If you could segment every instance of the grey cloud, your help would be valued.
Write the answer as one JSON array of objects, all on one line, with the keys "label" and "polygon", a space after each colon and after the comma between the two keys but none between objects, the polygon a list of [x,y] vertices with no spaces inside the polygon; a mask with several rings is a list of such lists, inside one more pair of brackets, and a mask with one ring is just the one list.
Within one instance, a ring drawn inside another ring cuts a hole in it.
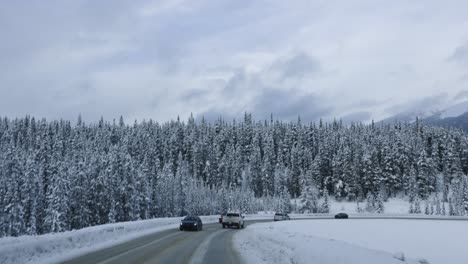
[{"label": "grey cloud", "polygon": [[[233,98],[240,93],[245,93],[255,91],[261,91],[264,89],[270,89],[275,88],[279,90],[288,88],[279,83],[285,79],[301,79],[307,75],[315,73],[320,70],[320,63],[304,52],[299,52],[290,57],[277,59],[277,60],[273,62],[271,66],[257,73],[251,74],[247,73],[244,69],[235,69],[233,76],[228,80],[222,91],[225,99]],[[280,77],[279,81],[269,75],[277,73]]]},{"label": "grey cloud", "polygon": [[309,75],[316,73],[320,70],[320,63],[315,59],[303,52],[300,52],[291,57],[287,59],[282,59],[275,62],[272,66],[271,70],[275,71],[279,71],[281,73],[282,79],[293,78],[302,78]]},{"label": "grey cloud", "polygon": [[466,66],[468,66],[468,43],[465,44],[460,46],[456,48],[455,52],[453,54],[449,59],[453,61],[455,61]]},{"label": "grey cloud", "polygon": [[468,90],[461,90],[463,91],[459,91],[453,99],[456,100],[464,99],[468,99]]},{"label": "grey cloud", "polygon": [[445,107],[449,100],[448,93],[441,93],[439,94],[425,97],[421,99],[417,99],[411,100],[405,103],[395,105],[386,109],[387,113],[398,116],[400,119],[404,119],[401,117],[407,117],[414,120],[414,117],[422,115],[422,114],[435,113],[441,110]]},{"label": "grey cloud", "polygon": [[185,102],[197,101],[207,99],[205,98],[209,95],[210,91],[209,89],[197,88],[193,88],[195,89],[191,89],[183,93],[180,97],[181,100]]},{"label": "grey cloud", "polygon": [[237,70],[234,74],[227,82],[225,86],[222,91],[224,95],[224,97],[229,98],[240,92],[243,92],[248,86],[248,78],[249,78],[245,71],[242,68],[241,70]]},{"label": "grey cloud", "polygon": [[357,105],[367,107],[369,107],[377,105],[381,103],[380,101],[376,100],[360,100],[360,101],[355,104]]},{"label": "grey cloud", "polygon": [[355,112],[344,116],[340,118],[346,124],[348,124],[352,122],[364,122],[369,121],[372,115],[370,112],[363,111],[361,112]]},{"label": "grey cloud", "polygon": [[327,104],[321,97],[314,94],[302,94],[302,92],[297,90],[280,90],[272,88],[268,89],[264,88],[262,92],[255,96],[251,103],[244,109],[237,108],[231,109],[220,107],[211,109],[198,115],[198,119],[202,116],[209,120],[216,120],[221,116],[226,120],[235,118],[240,119],[245,111],[252,113],[255,118],[262,119],[268,119],[272,113],[275,118],[282,120],[295,120],[300,116],[302,120],[309,122],[319,120],[320,118],[329,117],[334,109],[331,105]]},{"label": "grey cloud", "polygon": [[320,97],[314,94],[304,94],[300,91],[294,89],[290,90],[269,89],[264,91],[255,98],[255,103],[253,107],[253,112],[255,116],[259,116],[261,118],[268,118],[271,113],[276,117],[283,120],[293,120],[300,116],[305,121],[315,121],[330,114],[333,108],[325,103]]},{"label": "grey cloud", "polygon": [[329,117],[334,108],[326,102],[321,97],[314,94],[304,94],[303,92],[296,90],[283,90],[272,88],[270,89],[263,89],[261,93],[259,93],[245,109],[237,109],[215,108],[209,110],[203,113],[199,114],[197,118],[203,116],[209,120],[216,120],[221,116],[226,120],[235,118],[237,119],[241,118],[244,111],[252,113],[255,118],[262,119],[268,119],[272,113],[275,118],[282,120],[295,120],[300,116],[302,120],[307,122],[312,121],[316,121],[324,117]]},{"label": "grey cloud", "polygon": [[[436,88],[426,87],[440,79],[438,86],[453,94],[457,88],[452,85],[453,64],[439,65],[439,54],[446,52],[445,47],[456,41],[464,34],[467,17],[459,6],[430,1],[424,5],[407,5],[405,1],[396,1],[391,9],[364,1],[346,4],[329,1],[321,3],[275,1],[270,3],[226,0],[214,1],[130,1],[126,0],[104,1],[85,0],[65,1],[31,1],[3,1],[0,10],[0,29],[2,36],[0,43],[0,112],[10,116],[29,114],[56,118],[61,115],[74,117],[80,112],[88,118],[110,115],[156,116],[167,119],[185,113],[210,112],[214,117],[221,113],[227,117],[241,115],[245,110],[261,116],[274,112],[280,118],[295,119],[297,115],[312,119],[333,113],[367,111],[377,114],[387,103],[360,102],[363,97],[392,98],[398,101],[437,93]],[[393,113],[403,111],[410,112],[443,105],[446,98],[440,101],[434,99],[416,100],[387,109]],[[468,65],[468,42],[453,51],[450,62]],[[224,76],[231,69],[233,77],[217,82],[210,80],[211,76]],[[428,19],[414,24],[414,15],[420,12]],[[198,88],[178,97],[187,86]],[[147,6],[155,8],[154,13],[141,11]],[[352,86],[352,92],[341,94],[340,90]],[[398,71],[399,65],[410,65],[411,72],[407,67]],[[347,23],[352,17],[360,17],[351,24]],[[459,83],[461,87],[467,80],[466,76]],[[401,43],[400,38],[409,40]]]},{"label": "grey cloud", "polygon": [[[213,107],[209,110],[201,114],[215,119],[222,115],[229,118],[236,117],[240,117],[244,111],[251,112],[254,117],[262,119],[267,118],[272,114],[277,118],[283,120],[295,120],[299,116],[306,121],[315,121],[323,117],[330,115],[334,108],[329,105],[319,96],[312,93],[308,93],[282,82],[285,79],[291,80],[300,79],[310,74],[317,73],[320,69],[319,62],[306,53],[300,52],[288,57],[279,59],[273,62],[271,66],[264,69],[256,73],[248,73],[242,69],[237,69],[221,90],[220,98],[222,98],[223,105]],[[188,97],[200,95],[196,92]]]}]

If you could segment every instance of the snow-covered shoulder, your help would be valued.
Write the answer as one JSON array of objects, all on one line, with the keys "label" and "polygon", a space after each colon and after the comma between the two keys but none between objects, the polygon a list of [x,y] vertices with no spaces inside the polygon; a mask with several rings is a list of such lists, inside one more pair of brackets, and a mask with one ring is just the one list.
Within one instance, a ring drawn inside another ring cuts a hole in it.
[{"label": "snow-covered shoulder", "polygon": [[234,245],[246,263],[265,263],[292,263],[303,264],[310,263],[333,264],[362,264],[370,263],[388,264],[417,263],[419,262],[404,259],[403,263],[401,259],[402,254],[394,255],[386,252],[367,249],[344,242],[330,239],[316,237],[307,230],[307,226],[304,226],[305,222],[294,221],[294,224],[291,222],[258,224],[252,225],[245,230],[238,233],[234,236]]},{"label": "snow-covered shoulder", "polygon": [[234,235],[234,244],[237,250],[247,263],[316,263],[331,264],[344,263],[349,264],[356,263],[393,263],[397,264],[406,263],[445,263],[462,264],[468,257],[466,251],[461,248],[465,245],[463,240],[468,234],[463,234],[455,238],[452,232],[456,229],[464,233],[468,233],[468,222],[437,221],[385,220],[350,220],[346,221],[334,220],[302,220],[284,222],[253,224]]}]

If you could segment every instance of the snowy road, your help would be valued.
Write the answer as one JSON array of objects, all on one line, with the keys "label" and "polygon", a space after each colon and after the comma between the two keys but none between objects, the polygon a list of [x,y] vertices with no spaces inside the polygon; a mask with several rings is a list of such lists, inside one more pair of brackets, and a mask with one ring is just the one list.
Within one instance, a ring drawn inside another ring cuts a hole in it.
[{"label": "snowy road", "polygon": [[[240,263],[239,257],[231,245],[232,237],[238,230],[234,229],[222,229],[221,224],[206,224],[201,232],[183,232],[176,230],[169,230],[146,236],[109,248],[90,253],[62,263],[71,264],[87,263],[114,264],[120,263],[124,264],[133,263],[188,263],[192,264],[199,263]],[[263,221],[246,221],[246,225]]]}]

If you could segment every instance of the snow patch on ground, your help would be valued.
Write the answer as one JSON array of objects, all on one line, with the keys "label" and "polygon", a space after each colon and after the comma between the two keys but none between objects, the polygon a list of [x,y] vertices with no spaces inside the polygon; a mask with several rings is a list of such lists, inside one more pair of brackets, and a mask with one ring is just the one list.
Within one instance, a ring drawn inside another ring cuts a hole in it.
[{"label": "snow patch on ground", "polygon": [[417,261],[409,260],[401,254],[394,255],[383,251],[372,250],[357,246],[344,242],[331,239],[315,237],[313,233],[308,231],[307,226],[308,221],[288,221],[277,223],[254,224],[235,234],[233,244],[245,262],[254,264],[265,263],[265,264],[284,263],[298,264],[305,263],[338,264],[361,264],[370,263],[388,264],[417,263]]},{"label": "snow patch on ground", "polygon": [[[402,263],[394,259],[425,259],[432,264],[464,264],[468,258],[468,252],[466,248],[466,237],[468,237],[468,221],[407,220],[374,219],[370,220],[350,219],[348,220],[312,220],[290,221],[249,225],[246,230],[235,234],[234,243],[241,254],[249,263],[378,263]],[[416,263],[410,261],[406,263]]]}]

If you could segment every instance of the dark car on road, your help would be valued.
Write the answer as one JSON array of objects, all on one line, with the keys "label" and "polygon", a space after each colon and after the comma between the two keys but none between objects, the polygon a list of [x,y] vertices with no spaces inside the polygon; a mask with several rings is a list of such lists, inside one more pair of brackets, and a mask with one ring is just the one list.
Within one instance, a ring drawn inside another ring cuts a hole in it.
[{"label": "dark car on road", "polygon": [[334,218],[337,219],[348,219],[348,215],[345,213],[339,213],[335,215]]},{"label": "dark car on road", "polygon": [[192,230],[199,231],[203,229],[203,224],[201,220],[198,216],[186,216],[183,220],[182,218],[179,229],[181,231],[185,231]]}]

